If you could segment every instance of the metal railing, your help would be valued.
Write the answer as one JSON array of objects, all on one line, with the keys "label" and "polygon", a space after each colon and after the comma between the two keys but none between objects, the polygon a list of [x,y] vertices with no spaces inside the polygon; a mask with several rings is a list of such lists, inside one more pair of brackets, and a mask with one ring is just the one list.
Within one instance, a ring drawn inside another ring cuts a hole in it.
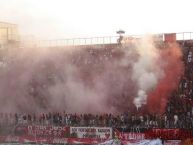
[{"label": "metal railing", "polygon": [[[38,47],[58,47],[67,46],[90,45],[94,45],[101,44],[99,45],[108,44],[117,44],[118,42],[119,36],[107,36],[105,37],[99,37],[83,38],[79,38],[65,39],[47,40],[38,41],[35,45]],[[176,40],[193,40],[193,32],[179,32],[181,33],[176,33]],[[158,40],[163,41],[165,41],[164,33],[162,34],[152,34],[156,37],[158,37]],[[126,35],[123,37],[128,38],[140,38],[146,35]]]},{"label": "metal railing", "polygon": [[[99,37],[83,38],[78,38],[64,39],[46,40],[37,40],[39,41],[34,40],[20,41],[21,45],[21,46],[36,47],[56,47],[73,46],[79,46],[92,45],[96,45],[113,44],[117,44],[118,42],[119,36],[107,36],[103,37]],[[177,41],[182,40],[193,40],[193,32],[182,32],[178,33],[174,33],[176,34],[176,39]],[[152,33],[153,37],[157,38],[158,41],[165,41],[165,34],[167,34],[168,33],[165,33],[161,34],[153,34]],[[145,36],[146,35],[125,35],[124,38],[141,38]]]},{"label": "metal railing", "polygon": [[[84,38],[80,38],[64,39],[48,40],[43,40],[35,42],[34,42],[37,47],[54,47],[71,46],[90,45],[94,45],[101,44],[99,45],[108,44],[113,44],[117,43],[117,38],[118,40],[119,36],[109,36],[105,37],[100,37]],[[32,42],[31,44],[33,44]]]},{"label": "metal railing", "polygon": [[176,40],[193,40],[193,32],[182,32],[180,33],[176,33]]}]

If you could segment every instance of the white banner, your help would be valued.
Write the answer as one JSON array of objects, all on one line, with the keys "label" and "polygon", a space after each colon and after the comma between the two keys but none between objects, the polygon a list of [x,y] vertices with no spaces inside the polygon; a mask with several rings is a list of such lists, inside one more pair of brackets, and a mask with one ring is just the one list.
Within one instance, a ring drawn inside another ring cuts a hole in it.
[{"label": "white banner", "polygon": [[181,145],[181,143],[182,145],[181,140],[166,140],[165,142],[164,140],[164,145]]},{"label": "white banner", "polygon": [[112,140],[107,141],[103,143],[97,144],[100,145],[163,145],[161,141],[162,140],[156,139],[152,140],[138,140],[126,141]]},{"label": "white banner", "polygon": [[112,128],[108,127],[70,127],[70,132],[71,134],[75,133],[76,134],[78,138],[91,138],[106,139],[112,139]]},{"label": "white banner", "polygon": [[106,141],[107,142],[96,144],[99,145],[121,145],[121,141],[119,140],[110,140]]}]

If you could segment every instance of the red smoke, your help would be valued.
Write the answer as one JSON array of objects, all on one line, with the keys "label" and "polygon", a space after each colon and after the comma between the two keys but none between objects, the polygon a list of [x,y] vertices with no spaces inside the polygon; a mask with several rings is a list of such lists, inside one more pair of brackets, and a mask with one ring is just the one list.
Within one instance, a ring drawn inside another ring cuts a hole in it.
[{"label": "red smoke", "polygon": [[[181,59],[182,54],[181,53],[180,48],[175,44],[171,44],[166,48],[164,48],[160,50],[161,55],[160,59],[162,59],[158,63],[158,65],[164,65],[162,66],[164,73],[164,75],[162,79],[160,79],[158,83],[154,89],[148,94],[147,105],[148,112],[153,113],[164,113],[169,97],[171,97],[171,93],[176,89],[180,80],[180,76],[182,75],[184,70],[183,63]],[[164,60],[165,64],[161,64],[164,62],[162,60]]]}]

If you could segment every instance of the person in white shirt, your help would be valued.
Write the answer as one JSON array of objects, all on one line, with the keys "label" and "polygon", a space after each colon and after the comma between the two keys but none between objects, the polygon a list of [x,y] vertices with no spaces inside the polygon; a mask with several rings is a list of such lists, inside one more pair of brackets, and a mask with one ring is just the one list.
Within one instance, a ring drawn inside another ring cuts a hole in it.
[{"label": "person in white shirt", "polygon": [[177,127],[178,119],[178,115],[174,115],[174,126]]}]

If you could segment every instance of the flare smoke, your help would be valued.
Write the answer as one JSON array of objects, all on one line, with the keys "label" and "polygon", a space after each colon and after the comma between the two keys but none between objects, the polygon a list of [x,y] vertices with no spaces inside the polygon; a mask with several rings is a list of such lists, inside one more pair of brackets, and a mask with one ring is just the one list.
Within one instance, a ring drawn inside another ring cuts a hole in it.
[{"label": "flare smoke", "polygon": [[111,45],[99,48],[95,46],[89,46],[85,48],[78,47],[50,48],[36,48],[30,49],[26,48],[18,50],[11,49],[3,55],[6,55],[2,60],[0,71],[0,110],[6,112],[30,112],[53,111],[65,111],[71,113],[119,113],[127,110],[135,104],[138,108],[146,104],[149,110],[154,110],[157,112],[161,112],[157,106],[160,105],[160,109],[164,110],[164,108],[171,93],[178,85],[179,78],[183,71],[183,66],[180,59],[181,53],[178,47],[173,45],[169,48],[157,48],[150,36],[143,39],[135,40],[131,43],[127,43],[121,47]]}]

